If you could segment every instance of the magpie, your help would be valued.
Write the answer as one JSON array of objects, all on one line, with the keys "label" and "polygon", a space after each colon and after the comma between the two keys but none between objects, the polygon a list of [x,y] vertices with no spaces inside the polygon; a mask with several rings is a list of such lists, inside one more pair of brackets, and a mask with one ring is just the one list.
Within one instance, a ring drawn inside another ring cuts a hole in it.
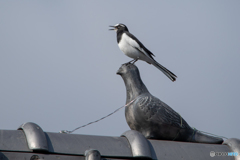
[{"label": "magpie", "polygon": [[153,65],[164,73],[168,78],[174,82],[176,80],[177,76],[166,68],[160,64],[153,58],[154,54],[145,47],[134,35],[130,33],[126,25],[120,23],[113,26],[109,26],[114,28],[108,30],[115,30],[117,34],[117,39],[118,45],[120,49],[124,54],[133,59],[132,61],[128,62],[129,63],[133,62],[133,65],[136,61],[141,60]]}]

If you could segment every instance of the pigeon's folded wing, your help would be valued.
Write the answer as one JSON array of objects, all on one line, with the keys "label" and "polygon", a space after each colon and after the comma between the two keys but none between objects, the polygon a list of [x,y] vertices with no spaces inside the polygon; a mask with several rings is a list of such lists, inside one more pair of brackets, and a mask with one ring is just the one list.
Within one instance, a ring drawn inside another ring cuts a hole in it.
[{"label": "pigeon's folded wing", "polygon": [[188,128],[190,127],[187,123],[181,116],[181,115],[176,112],[170,107],[166,104],[157,98],[149,94],[147,95],[141,95],[138,99],[136,103],[137,106],[139,106],[138,108],[138,112],[141,112],[145,119],[151,121],[155,123],[163,123],[174,126],[184,128]]}]

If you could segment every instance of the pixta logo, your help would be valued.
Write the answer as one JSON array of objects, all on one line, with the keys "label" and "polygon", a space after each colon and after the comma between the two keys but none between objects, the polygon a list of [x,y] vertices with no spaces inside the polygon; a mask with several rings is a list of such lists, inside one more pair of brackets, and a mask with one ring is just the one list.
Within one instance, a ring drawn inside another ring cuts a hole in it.
[{"label": "pixta logo", "polygon": [[238,156],[239,155],[238,152],[217,152],[211,151],[210,154],[211,157],[220,156]]},{"label": "pixta logo", "polygon": [[215,152],[213,151],[211,151],[210,154],[211,157],[214,157],[215,156]]}]

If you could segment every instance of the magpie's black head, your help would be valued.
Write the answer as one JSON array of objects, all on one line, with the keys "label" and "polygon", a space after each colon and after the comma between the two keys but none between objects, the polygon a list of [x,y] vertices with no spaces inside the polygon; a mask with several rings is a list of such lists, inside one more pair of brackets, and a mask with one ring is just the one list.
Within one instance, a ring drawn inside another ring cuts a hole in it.
[{"label": "magpie's black head", "polygon": [[113,26],[109,26],[114,28],[110,29],[108,30],[115,30],[117,32],[119,30],[121,30],[128,31],[128,30],[127,26],[121,23],[115,25]]}]

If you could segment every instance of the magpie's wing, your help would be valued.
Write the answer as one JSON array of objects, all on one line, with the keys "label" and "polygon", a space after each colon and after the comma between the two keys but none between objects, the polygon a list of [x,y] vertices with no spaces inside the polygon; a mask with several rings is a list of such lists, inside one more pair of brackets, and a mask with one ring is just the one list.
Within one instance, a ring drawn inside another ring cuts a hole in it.
[{"label": "magpie's wing", "polygon": [[148,57],[152,59],[154,58],[151,56],[155,56],[152,52],[147,49],[135,36],[128,32],[125,33],[130,37],[128,43],[133,47],[137,49]]},{"label": "magpie's wing", "polygon": [[130,45],[134,48],[135,48],[142,53],[147,57],[149,57],[141,60],[143,60],[150,64],[154,65],[156,67],[164,73],[170,80],[175,81],[177,77],[175,74],[174,74],[169,70],[160,64],[156,61],[154,60],[152,56],[154,56],[153,53],[148,50],[135,36],[130,33],[126,31],[127,32],[123,32],[126,33],[128,37],[125,39],[129,45]]},{"label": "magpie's wing", "polygon": [[147,95],[139,97],[137,101],[138,109],[139,114],[142,114],[145,119],[154,123],[163,123],[174,126],[184,128],[189,128],[189,126],[185,120],[181,117],[181,115],[176,112],[170,107],[166,104],[157,98],[153,96],[150,94]]}]

